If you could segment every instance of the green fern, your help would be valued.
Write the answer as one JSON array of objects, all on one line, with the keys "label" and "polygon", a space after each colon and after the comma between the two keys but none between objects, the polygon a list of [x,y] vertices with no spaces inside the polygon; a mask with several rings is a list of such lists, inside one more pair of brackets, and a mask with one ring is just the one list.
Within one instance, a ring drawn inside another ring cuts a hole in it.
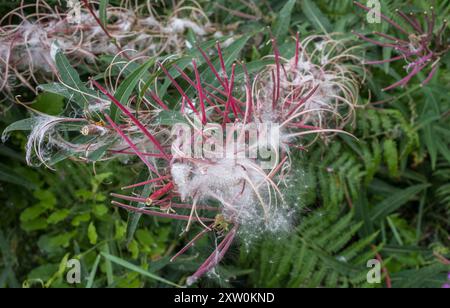
[{"label": "green fern", "polygon": [[361,227],[361,223],[356,223],[353,219],[353,211],[340,218],[329,213],[317,211],[313,214],[307,216],[303,219],[293,235],[283,240],[275,239],[271,240],[265,239],[248,253],[242,250],[241,261],[247,266],[254,269],[250,278],[254,284],[263,287],[332,287],[367,286],[366,279],[367,269],[366,262],[374,257],[375,252],[369,247],[377,234],[358,240],[356,235]]}]

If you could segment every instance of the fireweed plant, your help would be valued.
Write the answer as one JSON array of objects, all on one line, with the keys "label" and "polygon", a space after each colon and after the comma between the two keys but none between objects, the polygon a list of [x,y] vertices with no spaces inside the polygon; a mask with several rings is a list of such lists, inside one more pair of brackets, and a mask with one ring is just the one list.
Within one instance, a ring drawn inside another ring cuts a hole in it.
[{"label": "fireweed plant", "polygon": [[[53,8],[43,0],[39,0],[34,4],[22,5],[5,16],[0,21],[1,28],[0,35],[0,91],[11,92],[15,86],[25,86],[35,93],[35,85],[52,80],[57,71],[54,59],[55,51],[59,49],[65,53],[73,65],[83,65],[96,74],[100,70],[95,68],[100,55],[116,55],[129,60],[138,60],[145,56],[154,56],[179,53],[189,46],[189,42],[185,39],[184,33],[191,30],[199,40],[206,35],[223,36],[222,32],[216,30],[198,3],[194,1],[179,1],[168,15],[160,14],[161,8],[149,1],[144,5],[117,7],[110,6],[106,8],[104,21],[100,20],[100,13],[91,1],[83,1],[78,15],[69,14],[64,7],[63,14],[57,7]],[[37,8],[33,14],[25,14],[26,10]]]},{"label": "fireweed plant", "polygon": [[[379,46],[393,49],[398,55],[388,59],[372,61],[367,61],[366,64],[380,64],[402,60],[407,63],[404,67],[407,74],[404,78],[382,89],[386,91],[399,87],[403,87],[407,85],[413,77],[423,71],[426,75],[425,79],[421,82],[421,86],[425,85],[432,79],[436,72],[442,59],[450,50],[450,43],[448,35],[448,21],[444,18],[442,25],[438,25],[435,11],[433,7],[430,7],[430,12],[426,11],[418,16],[412,13],[409,14],[397,9],[396,13],[406,26],[404,26],[380,13],[380,18],[388,24],[399,33],[399,37],[375,31],[373,34],[375,38],[371,38],[359,33],[355,33],[359,38],[365,41]],[[355,5],[369,13],[369,8],[360,3],[355,1]]]},{"label": "fireweed plant", "polygon": [[[183,69],[176,64],[157,62],[158,75],[170,81],[172,90],[178,93],[180,98],[173,109],[158,95],[158,91],[149,89],[141,102],[132,98],[127,105],[117,99],[112,88],[94,79],[90,80],[91,90],[78,93],[88,101],[83,110],[76,112],[76,116],[56,117],[39,114],[30,120],[32,129],[27,146],[27,161],[31,164],[36,160],[51,167],[55,150],[77,160],[92,161],[92,153],[108,148],[101,159],[137,157],[149,172],[148,180],[123,187],[124,191],[142,187],[150,187],[152,192],[145,196],[133,193],[111,194],[115,199],[112,204],[131,212],[184,221],[183,233],[188,232],[195,223],[203,228],[170,260],[174,262],[206,234],[214,234],[218,239],[214,251],[186,281],[189,286],[209,272],[221,261],[238,235],[249,246],[252,240],[268,232],[288,232],[294,221],[295,206],[284,199],[284,193],[290,188],[291,168],[291,154],[306,149],[315,141],[330,141],[330,134],[347,133],[342,130],[345,124],[352,121],[361,78],[357,72],[364,71],[354,48],[347,48],[346,42],[333,36],[310,36],[301,41],[297,34],[293,59],[281,57],[275,37],[271,39],[273,50],[272,63],[254,74],[249,73],[245,63],[237,62],[227,68],[220,43],[207,52],[198,47],[200,56]],[[158,124],[158,119],[167,114],[176,119],[174,125]],[[212,78],[205,79],[199,71],[200,60]],[[218,67],[213,64],[211,55],[217,55]],[[76,142],[66,137],[76,133]],[[109,108],[91,108],[100,104]],[[143,205],[136,208],[127,202]],[[5,139],[11,129],[4,131]],[[63,49],[56,54],[62,56]]]}]

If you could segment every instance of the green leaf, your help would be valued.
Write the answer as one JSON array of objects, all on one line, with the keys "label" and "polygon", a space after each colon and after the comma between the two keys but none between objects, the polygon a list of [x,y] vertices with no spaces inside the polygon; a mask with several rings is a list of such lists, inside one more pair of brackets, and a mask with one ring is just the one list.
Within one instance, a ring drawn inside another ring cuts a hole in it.
[{"label": "green leaf", "polygon": [[29,207],[22,212],[20,216],[20,220],[23,222],[27,222],[35,219],[45,212],[46,212],[47,209],[43,206],[40,204],[39,204]]},{"label": "green leaf", "polygon": [[94,151],[90,153],[89,153],[87,158],[91,161],[95,162],[100,160],[111,146],[110,144],[107,144],[100,147]]},{"label": "green leaf", "polygon": [[1,167],[0,174],[0,181],[3,182],[9,183],[21,186],[28,189],[35,189],[37,188],[36,184],[32,183],[22,176],[21,175],[17,175],[14,171],[9,168],[4,168],[3,164],[0,164],[0,169]]},{"label": "green leaf", "polygon": [[93,245],[95,245],[97,243],[98,235],[96,229],[96,228],[93,222],[92,221],[89,225],[88,230],[88,234],[89,242]]},{"label": "green leaf", "polygon": [[25,221],[21,223],[21,228],[27,232],[29,232],[46,229],[48,226],[47,222],[45,218],[40,218],[29,221]]},{"label": "green leaf", "polygon": [[96,259],[90,273],[88,278],[87,281],[86,288],[92,288],[92,287],[94,283],[95,278],[100,260],[101,260],[101,255],[97,255]]},{"label": "green leaf", "polygon": [[[148,73],[149,68],[153,66],[156,58],[152,58],[142,65],[137,69],[130,74],[120,85],[115,93],[115,98],[120,102],[125,105],[127,104],[130,97],[133,91],[142,79],[143,76]],[[118,108],[115,104],[111,104],[110,113],[111,118],[117,121],[118,119]]]},{"label": "green leaf", "polygon": [[107,9],[109,2],[109,0],[101,0],[99,6],[99,18],[102,24],[102,25],[106,26],[107,24]]},{"label": "green leaf", "polygon": [[128,262],[122,259],[103,252],[102,251],[102,256],[114,263],[125,268],[138,273],[144,276],[157,281],[164,283],[173,287],[177,287],[180,288],[182,287],[172,282],[147,271],[138,266]]},{"label": "green leaf", "polygon": [[398,160],[399,160],[398,156],[397,145],[395,141],[391,139],[386,139],[383,144],[384,156],[385,162],[388,167],[389,172],[391,176],[396,177],[398,176],[399,169],[398,166]]},{"label": "green leaf", "polygon": [[277,16],[274,26],[274,33],[273,31],[274,36],[278,41],[282,42],[288,33],[290,25],[292,12],[296,2],[296,0],[289,0],[283,7]]},{"label": "green leaf", "polygon": [[403,189],[396,193],[388,197],[375,206],[371,212],[371,217],[372,221],[381,220],[391,213],[397,210],[418,194],[420,192],[431,185],[428,184],[421,184],[413,186]]},{"label": "green leaf", "polygon": [[437,151],[437,146],[436,142],[437,142],[435,133],[433,130],[433,126],[431,123],[425,126],[424,125],[423,134],[423,139],[426,146],[428,150],[428,152],[430,156],[432,169],[434,170],[436,166],[438,150]]},{"label": "green leaf", "polygon": [[38,86],[38,89],[42,90],[42,91],[59,95],[64,97],[68,99],[71,99],[72,97],[71,93],[68,89],[68,88],[63,85],[59,83],[51,83],[47,84],[42,84]]},{"label": "green leaf", "polygon": [[11,124],[3,131],[2,136],[2,141],[5,142],[11,132],[16,131],[25,131],[32,130],[33,127],[35,123],[35,118],[29,118],[21,120],[20,120]]},{"label": "green leaf", "polygon": [[76,233],[77,232],[70,232],[68,233],[63,233],[55,236],[48,239],[48,244],[50,247],[57,248],[61,247],[66,248],[69,246],[70,242]]},{"label": "green leaf", "polygon": [[104,204],[94,205],[93,210],[94,214],[100,217],[101,217],[108,213],[108,206],[107,208]]},{"label": "green leaf", "polygon": [[[110,259],[105,258],[105,269],[107,278],[107,282],[108,286],[110,286],[114,284],[114,279],[115,281],[114,274],[114,270]],[[101,253],[102,255],[105,254],[109,255],[110,251],[110,249],[108,243],[107,243],[103,245],[101,249],[102,252]]]},{"label": "green leaf", "polygon": [[449,146],[442,141],[441,138],[437,137],[436,138],[436,145],[439,152],[449,163],[450,161],[450,153]]},{"label": "green leaf", "polygon": [[91,95],[95,95],[95,92],[89,90],[81,81],[79,76],[77,72],[70,64],[66,56],[60,51],[58,51],[55,57],[56,66],[57,66],[60,77],[62,81],[67,88],[71,95],[71,99],[82,108],[88,105],[90,101],[88,94]]},{"label": "green leaf", "polygon": [[67,218],[70,214],[70,210],[66,209],[62,209],[64,210],[59,210],[53,213],[47,218],[47,222],[50,224],[55,224],[60,222]]},{"label": "green leaf", "polygon": [[307,0],[303,0],[301,3],[302,8],[304,13],[306,17],[318,31],[320,31],[326,34],[332,31],[332,27],[330,23],[330,22],[327,18],[321,11],[317,5],[313,1]]},{"label": "green leaf", "polygon": [[83,213],[74,217],[71,223],[74,226],[79,226],[82,222],[86,222],[89,221],[91,216],[90,213]]},{"label": "green leaf", "polygon": [[55,116],[61,114],[64,108],[64,97],[58,94],[56,94],[48,92],[44,92],[44,93],[39,94],[36,100],[37,101],[31,105],[34,109],[46,114]]},{"label": "green leaf", "polygon": [[184,117],[180,112],[171,110],[163,110],[158,114],[157,121],[155,124],[159,125],[170,126],[181,123],[188,124],[187,120]]}]

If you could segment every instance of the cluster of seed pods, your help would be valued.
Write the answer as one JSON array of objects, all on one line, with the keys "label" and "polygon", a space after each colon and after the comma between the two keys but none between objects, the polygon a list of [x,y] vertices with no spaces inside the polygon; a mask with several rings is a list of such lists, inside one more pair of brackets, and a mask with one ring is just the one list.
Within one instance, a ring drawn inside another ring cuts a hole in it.
[{"label": "cluster of seed pods", "polygon": [[[180,53],[188,46],[184,35],[187,30],[193,31],[198,38],[217,33],[200,6],[182,1],[175,5],[171,14],[167,16],[160,15],[149,1],[146,6],[138,6],[133,8],[108,6],[105,13],[106,23],[100,20],[100,13],[89,0],[82,0],[79,12],[73,17],[67,9],[62,12],[52,7],[43,0],[39,0],[34,4],[22,5],[0,19],[0,91],[12,94],[15,87],[24,86],[35,93],[35,86],[52,80],[58,75],[54,57],[56,50],[62,50],[74,65],[82,65],[91,70],[91,73],[98,73],[98,58],[103,55],[115,55],[130,60],[145,57]],[[32,14],[25,13],[33,9],[37,11]]]},{"label": "cluster of seed pods", "polygon": [[[402,79],[383,89],[384,90],[390,90],[399,87],[403,87],[407,85],[413,77],[422,72],[427,72],[426,78],[421,83],[422,86],[428,83],[434,76],[444,55],[450,51],[450,44],[447,33],[448,24],[447,20],[443,20],[442,25],[439,27],[436,22],[436,16],[434,8],[430,8],[431,13],[425,11],[422,18],[412,13],[408,14],[397,9],[396,12],[403,21],[409,28],[403,26],[381,13],[380,17],[391,26],[398,31],[401,36],[397,37],[387,34],[378,32],[372,32],[377,37],[383,39],[382,41],[357,33],[355,34],[363,40],[382,47],[391,48],[398,54],[392,58],[374,61],[367,61],[366,64],[379,64],[401,60],[407,62],[405,68],[407,75]],[[371,9],[355,1],[355,5],[364,10],[370,13]]]},{"label": "cluster of seed pods", "polygon": [[[195,245],[199,239],[213,233],[219,240],[213,252],[187,280],[189,286],[219,264],[243,228],[259,232],[288,230],[293,206],[285,201],[283,194],[291,173],[291,156],[319,139],[327,140],[331,134],[346,133],[343,129],[353,118],[364,68],[354,46],[348,47],[345,41],[332,35],[311,35],[301,41],[297,33],[292,58],[281,56],[275,37],[271,38],[273,53],[271,64],[256,72],[249,72],[245,63],[239,62],[227,65],[219,43],[209,53],[199,48],[201,59],[192,59],[191,65],[183,69],[175,64],[170,67],[158,62],[159,73],[169,80],[178,102],[170,104],[158,95],[157,89],[146,89],[142,106],[137,106],[133,98],[126,104],[115,97],[114,87],[91,79],[90,84],[102,94],[75,117],[55,117],[43,115],[36,117],[27,145],[27,160],[31,165],[33,153],[46,166],[53,148],[67,150],[77,159],[88,161],[90,153],[109,145],[104,160],[118,156],[137,157],[148,171],[148,180],[123,187],[124,191],[145,187],[151,187],[151,194],[114,193],[112,204],[131,212],[187,222],[183,232],[190,231],[194,223],[202,228],[170,261],[174,261]],[[199,7],[189,7],[188,15],[182,6],[175,8],[173,15],[162,21],[148,7],[149,17],[140,16],[141,8],[134,10],[108,7],[107,17],[116,21],[103,25],[90,1],[83,0],[82,24],[68,25],[65,16],[41,1],[44,11],[25,17],[22,6],[1,21],[14,17],[23,19],[19,25],[2,27],[0,35],[0,90],[9,90],[12,75],[31,89],[39,82],[37,72],[43,76],[57,75],[53,55],[56,48],[67,54],[74,63],[94,63],[97,56],[106,53],[119,54],[131,61],[145,55],[157,56],[163,53],[173,54],[181,51],[186,43],[182,34],[189,27],[198,37],[214,30]],[[372,65],[405,59],[408,75],[384,90],[406,85],[420,71],[430,70],[423,84],[430,81],[437,69],[442,56],[450,50],[446,35],[447,22],[436,30],[436,16],[432,9],[430,15],[425,13],[423,25],[415,16],[398,11],[399,16],[413,29],[411,33],[382,13],[380,17],[408,38],[402,39],[379,32],[373,33],[388,42],[382,42],[357,33],[362,40],[393,49],[400,54],[390,59],[366,62]],[[262,157],[247,157],[245,153],[260,146],[248,139],[247,132],[255,128],[257,136],[265,136],[264,146],[270,149],[272,161],[269,167],[263,167]],[[63,124],[77,125],[82,136],[90,138],[86,143],[75,143],[65,140],[60,128]],[[171,126],[154,123],[163,112],[170,112],[169,105],[176,105],[174,112],[184,121]],[[120,112],[119,118],[108,113],[113,106]],[[191,149],[201,147],[201,155],[193,155]],[[371,9],[355,1],[357,6],[366,11]],[[216,135],[215,131],[226,131],[227,135]],[[229,139],[233,139],[232,147],[227,146]],[[266,131],[275,125],[276,131]],[[199,67],[207,68],[200,73]]]},{"label": "cluster of seed pods", "polygon": [[[340,129],[351,117],[358,94],[358,79],[352,69],[360,59],[352,56],[351,52],[329,37],[310,37],[301,42],[297,35],[294,58],[289,60],[282,57],[273,37],[274,61],[252,77],[243,62],[234,63],[227,69],[219,42],[215,50],[220,68],[216,68],[207,53],[199,48],[206,71],[212,76],[211,82],[203,80],[198,68],[197,60],[193,59],[191,67],[183,70],[175,64],[171,68],[158,63],[161,73],[170,80],[173,87],[180,97],[179,112],[185,120],[184,126],[175,125],[171,130],[165,126],[149,126],[149,119],[143,118],[140,113],[118,101],[111,92],[94,80],[92,84],[120,110],[125,124],[119,124],[108,115],[104,114],[105,123],[101,128],[109,131],[107,135],[116,134],[123,149],[114,153],[135,155],[146,165],[151,176],[149,180],[127,186],[125,190],[152,184],[153,193],[147,196],[112,194],[117,200],[113,204],[132,212],[186,221],[185,232],[189,231],[193,223],[198,223],[203,229],[178,253],[173,257],[172,261],[192,247],[196,241],[211,231],[222,239],[213,252],[187,281],[190,285],[218,264],[241,229],[251,228],[258,232],[289,230],[290,214],[294,210],[284,200],[282,190],[290,174],[290,154],[306,147],[305,141],[307,136],[325,136],[331,133],[346,133]],[[247,157],[243,152],[258,146],[245,137],[250,128],[256,129],[256,134],[266,136],[264,146],[269,147],[274,157],[269,167],[262,167],[260,157]],[[154,117],[169,109],[166,103],[154,92],[150,91]],[[215,143],[215,154],[207,156],[205,151],[199,156],[192,156],[192,147]],[[147,139],[140,142],[147,146],[134,142],[129,131],[138,131]],[[223,146],[231,135],[237,137],[232,147]],[[211,134],[214,129],[226,131],[226,136]],[[145,207],[128,206],[124,201],[141,204]],[[266,130],[268,126],[277,126],[276,132]],[[97,131],[93,123],[85,131]],[[188,130],[192,133],[187,139],[182,130]],[[178,73],[176,78],[170,71]]]}]

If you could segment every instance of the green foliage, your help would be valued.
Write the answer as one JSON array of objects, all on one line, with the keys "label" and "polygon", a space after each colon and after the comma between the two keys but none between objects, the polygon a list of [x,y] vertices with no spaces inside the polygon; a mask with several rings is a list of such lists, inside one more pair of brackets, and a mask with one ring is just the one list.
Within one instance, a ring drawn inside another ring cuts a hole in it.
[{"label": "green foliage", "polygon": [[[287,234],[264,235],[264,239],[249,241],[244,236],[240,242],[240,258],[230,253],[218,269],[221,278],[210,278],[199,285],[266,287],[384,287],[389,277],[393,287],[441,287],[450,269],[444,262],[450,258],[450,125],[448,87],[450,83],[448,56],[434,78],[425,88],[419,88],[420,76],[406,88],[384,93],[379,90],[405,72],[401,63],[388,63],[379,67],[368,67],[368,78],[361,91],[355,118],[346,128],[357,139],[339,134],[328,136],[304,152],[291,154],[293,174],[286,199],[296,210],[291,232]],[[171,264],[167,258],[191,238],[185,236],[179,237],[181,227],[167,222],[124,213],[111,207],[109,194],[134,181],[146,181],[143,171],[131,161],[125,166],[120,162],[85,164],[63,161],[56,165],[56,172],[25,166],[23,150],[26,140],[24,132],[34,124],[29,113],[20,106],[1,103],[0,129],[11,137],[6,145],[0,145],[0,200],[3,208],[0,229],[0,287],[129,287],[181,285],[211,251],[211,239],[205,238],[181,260]],[[269,31],[260,30],[270,25],[282,51],[292,56],[292,35],[298,31],[301,37],[338,31],[349,33],[350,29],[387,30],[385,24],[369,26],[364,23],[364,16],[350,1],[264,1],[256,8],[239,1],[200,1],[211,20],[219,24],[236,25],[234,41],[223,52],[227,68],[237,59],[244,59],[251,75],[272,61]],[[89,101],[91,97],[103,99],[85,83],[89,76],[98,79],[103,73],[84,67],[73,67],[62,53],[57,53],[57,64],[62,83],[49,83],[38,86],[44,93],[29,100],[33,109],[55,115]],[[141,65],[118,58],[111,75],[121,81],[115,96],[124,104],[136,98],[141,100],[149,89],[155,90],[171,108],[181,101],[180,95],[169,90],[170,81],[154,72],[153,64],[164,58],[153,58]],[[183,69],[196,59],[202,79],[216,87],[218,83],[195,47],[171,61]],[[380,286],[366,284],[367,260],[382,257],[382,267],[387,271]],[[81,285],[69,286],[65,279],[67,259],[79,259],[83,270]],[[389,49],[364,46],[367,59],[392,56]],[[394,18],[395,8],[408,5],[399,1],[385,1],[382,11]],[[170,124],[179,120],[179,114],[167,111],[160,114],[159,123]],[[444,17],[450,10],[449,1],[442,1],[437,12]],[[104,10],[106,4],[119,2],[101,0],[99,9],[101,21],[107,22]],[[255,17],[246,19],[219,8],[215,4]],[[198,43],[205,51],[213,47],[217,38]],[[191,89],[173,68],[170,72],[190,93]],[[0,4],[0,8],[4,13],[17,5],[14,1]],[[416,0],[413,4],[416,9],[428,9],[427,1]],[[99,161],[104,153],[105,147],[89,157],[92,161]],[[236,67],[236,83],[244,81],[243,69]],[[134,192],[145,197],[151,193],[151,186]],[[111,64],[112,56],[106,55],[101,58],[104,66]],[[211,62],[219,68],[218,55],[212,55]],[[34,97],[21,89],[18,94],[25,98]],[[111,108],[111,114],[117,116],[117,109]],[[194,38],[190,35],[186,39],[192,42]]]},{"label": "green foliage", "polygon": [[266,240],[252,248],[251,252],[243,255],[243,262],[255,270],[250,274],[250,278],[254,285],[265,287],[343,287],[367,286],[366,280],[367,270],[366,261],[374,258],[375,251],[370,248],[371,242],[376,238],[376,234],[358,240],[356,236],[362,224],[354,221],[354,214],[350,212],[344,216],[334,215],[321,210],[301,218],[301,223],[291,236],[281,239]]}]

